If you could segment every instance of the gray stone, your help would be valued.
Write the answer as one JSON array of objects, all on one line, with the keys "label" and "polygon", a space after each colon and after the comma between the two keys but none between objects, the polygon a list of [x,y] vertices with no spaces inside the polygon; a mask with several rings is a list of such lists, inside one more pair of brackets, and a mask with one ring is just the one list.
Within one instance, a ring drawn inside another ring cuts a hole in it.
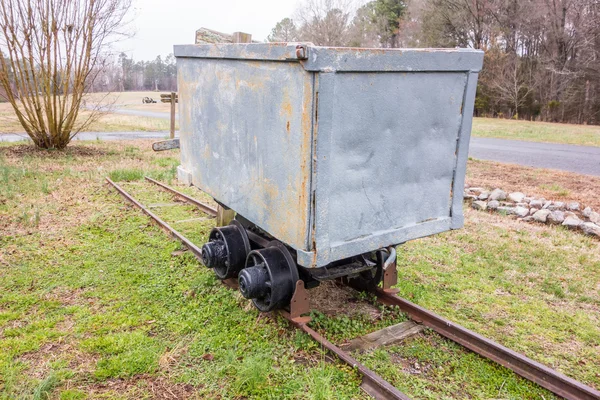
[{"label": "gray stone", "polygon": [[472,194],[464,194],[464,196],[463,196],[465,200],[476,200],[477,198],[477,196]]},{"label": "gray stone", "polygon": [[538,210],[533,214],[533,218],[535,221],[544,223],[546,222],[548,217],[552,212],[550,210],[544,209],[540,209],[542,210]]},{"label": "gray stone", "polygon": [[515,208],[516,207],[511,207],[501,206],[503,207],[498,207],[497,210],[500,213],[508,215],[514,214]]},{"label": "gray stone", "polygon": [[474,201],[472,204],[472,208],[476,209],[477,210],[486,210],[487,206],[487,203],[484,201]]},{"label": "gray stone", "polygon": [[532,200],[529,204],[530,207],[540,209],[542,208],[543,204],[542,200]]},{"label": "gray stone", "polygon": [[473,187],[468,189],[470,190],[470,191],[477,194],[478,195],[486,190],[483,188],[477,187]]},{"label": "gray stone", "polygon": [[519,203],[522,202],[526,195],[520,192],[513,192],[508,195],[508,199],[515,203]]},{"label": "gray stone", "polygon": [[525,222],[529,222],[533,221],[533,216],[529,215],[530,216],[527,216],[521,219],[521,220]]},{"label": "gray stone", "polygon": [[568,210],[575,211],[579,210],[580,206],[581,205],[577,202],[570,202],[569,204],[568,202],[567,208]]},{"label": "gray stone", "polygon": [[551,210],[563,210],[565,207],[565,203],[563,202],[555,202],[548,207]]},{"label": "gray stone", "polygon": [[568,228],[574,229],[578,227],[578,226],[582,224],[582,222],[579,218],[571,216],[567,216],[569,217],[566,217],[562,224],[564,226]]},{"label": "gray stone", "polygon": [[580,223],[579,227],[585,234],[594,236],[599,237],[600,237],[600,226],[590,222],[586,222],[581,224]]},{"label": "gray stone", "polygon": [[529,206],[528,203],[522,202],[518,203],[516,203],[515,206],[518,207],[527,207]]},{"label": "gray stone", "polygon": [[544,201],[544,205],[543,203],[542,209],[547,209],[551,206],[552,202],[553,201],[546,201],[545,203]]},{"label": "gray stone", "polygon": [[521,207],[519,206],[515,208],[514,213],[515,214],[520,217],[526,217],[529,213],[529,209],[525,207]]},{"label": "gray stone", "polygon": [[530,203],[530,202],[535,199],[531,197],[524,197],[522,201],[526,203]]},{"label": "gray stone", "polygon": [[576,213],[575,213],[571,211],[566,211],[564,212],[565,218],[572,217],[579,218]]},{"label": "gray stone", "polygon": [[[596,224],[600,224],[600,214],[597,212],[592,211],[590,214],[590,216],[588,217],[590,221]],[[488,206],[489,208],[489,203]]]},{"label": "gray stone", "polygon": [[489,196],[490,193],[487,191],[485,191],[480,194],[479,193],[478,199],[481,200],[487,200]]},{"label": "gray stone", "polygon": [[586,207],[586,209],[585,207],[582,213],[584,217],[589,218],[592,212],[592,209],[590,207]]},{"label": "gray stone", "polygon": [[562,224],[565,219],[564,212],[559,210],[554,210],[556,211],[551,211],[551,212],[547,217],[547,221],[553,224]]},{"label": "gray stone", "polygon": [[503,190],[496,188],[491,193],[489,197],[489,200],[505,200],[506,198],[506,192],[503,191]]},{"label": "gray stone", "polygon": [[496,200],[492,200],[487,203],[487,208],[491,210],[493,210],[497,209],[500,205],[500,203]]}]

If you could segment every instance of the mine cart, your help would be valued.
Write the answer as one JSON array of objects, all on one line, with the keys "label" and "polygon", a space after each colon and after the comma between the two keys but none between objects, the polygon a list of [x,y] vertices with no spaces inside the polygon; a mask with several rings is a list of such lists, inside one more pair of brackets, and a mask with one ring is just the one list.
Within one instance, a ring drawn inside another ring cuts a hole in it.
[{"label": "mine cart", "polygon": [[463,226],[462,197],[477,80],[483,59],[482,51],[463,49],[376,49],[320,47],[305,43],[271,43],[261,44],[175,45],[178,73],[181,164],[178,169],[178,180],[195,186],[212,196],[219,204],[237,213],[231,224],[215,228],[202,251],[203,262],[222,279],[238,279],[240,289],[261,311],[288,306],[299,280],[310,286],[324,280],[343,277],[372,285],[380,282],[387,264],[395,262],[394,245]]}]

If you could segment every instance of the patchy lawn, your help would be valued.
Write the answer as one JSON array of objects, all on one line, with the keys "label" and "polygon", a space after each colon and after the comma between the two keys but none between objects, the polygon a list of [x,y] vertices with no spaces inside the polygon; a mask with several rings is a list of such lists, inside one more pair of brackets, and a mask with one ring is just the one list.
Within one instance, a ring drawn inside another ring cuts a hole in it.
[{"label": "patchy lawn", "polygon": [[530,141],[592,146],[600,146],[600,126],[552,123],[544,122],[538,122],[489,118],[474,118],[472,132],[473,136]]},{"label": "patchy lawn", "polygon": [[[198,244],[205,242],[214,220],[141,179],[145,174],[173,184],[179,156],[177,152],[152,153],[149,140],[113,143],[76,144],[63,151],[40,151],[21,145],[0,145],[0,376],[0,398],[276,398],[368,398],[359,387],[360,379],[351,368],[330,359],[309,337],[290,328],[282,318],[258,313],[242,296],[220,285],[210,270],[201,267],[195,259],[102,181],[108,175]],[[600,388],[600,348],[599,293],[600,243],[560,228],[523,224],[501,216],[466,210],[466,229],[408,243],[398,251],[401,295],[589,384]],[[413,398],[554,398],[552,394],[428,331],[398,345],[356,356]],[[394,309],[371,305],[369,297],[330,283],[312,291],[314,309],[312,326],[337,344],[379,328],[406,320],[406,316]],[[195,188],[182,188],[191,195],[208,200]]]}]

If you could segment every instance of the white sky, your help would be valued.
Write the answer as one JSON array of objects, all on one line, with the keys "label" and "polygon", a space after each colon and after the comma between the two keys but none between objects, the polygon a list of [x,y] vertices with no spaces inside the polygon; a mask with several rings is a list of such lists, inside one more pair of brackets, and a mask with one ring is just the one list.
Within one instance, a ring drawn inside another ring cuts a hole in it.
[{"label": "white sky", "polygon": [[158,55],[165,56],[173,51],[173,44],[194,44],[195,32],[198,28],[203,27],[226,33],[232,33],[236,31],[251,33],[254,40],[264,41],[277,22],[286,17],[291,17],[299,4],[298,0],[135,0],[131,27],[135,33],[134,37],[116,44],[117,49],[124,51],[135,60],[153,60]]}]

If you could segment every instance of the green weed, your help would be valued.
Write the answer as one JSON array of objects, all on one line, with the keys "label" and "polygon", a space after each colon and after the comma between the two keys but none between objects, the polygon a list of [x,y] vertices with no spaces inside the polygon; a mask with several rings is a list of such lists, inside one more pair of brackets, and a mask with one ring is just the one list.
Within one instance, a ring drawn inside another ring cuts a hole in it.
[{"label": "green weed", "polygon": [[567,189],[555,183],[556,184],[541,184],[540,187],[542,189],[548,190],[554,193],[556,196],[565,198],[570,196],[571,192]]},{"label": "green weed", "polygon": [[135,181],[142,180],[144,176],[144,172],[139,169],[117,169],[110,172],[109,175],[110,179],[116,182],[123,181]]},{"label": "green weed", "polygon": [[54,374],[48,375],[48,377],[41,381],[39,385],[35,388],[33,398],[35,400],[45,400],[49,399],[52,392],[57,385],[58,385],[59,381]]}]

